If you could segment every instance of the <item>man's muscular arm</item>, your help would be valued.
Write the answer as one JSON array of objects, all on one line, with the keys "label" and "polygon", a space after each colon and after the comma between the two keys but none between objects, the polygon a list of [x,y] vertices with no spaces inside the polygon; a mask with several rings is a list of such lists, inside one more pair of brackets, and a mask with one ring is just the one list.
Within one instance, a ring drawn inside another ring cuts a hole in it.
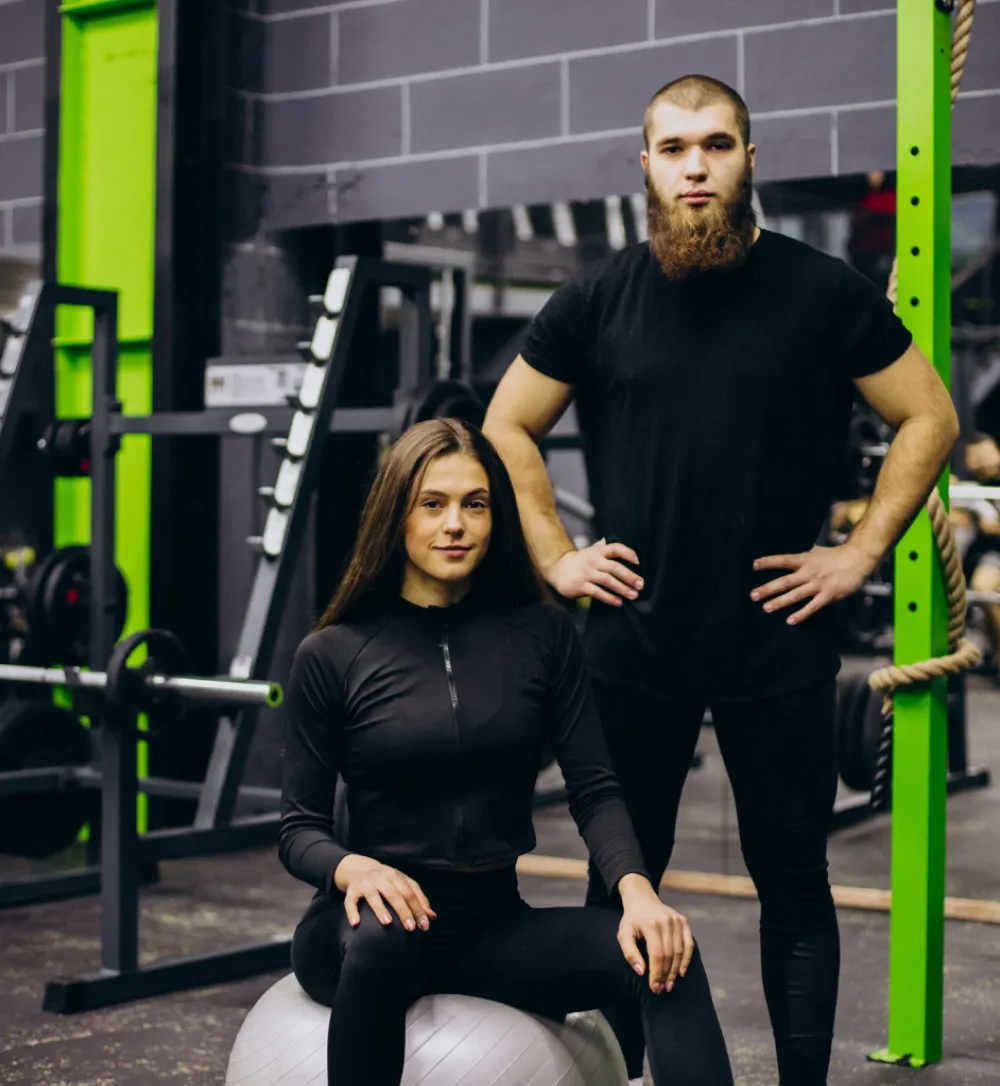
[{"label": "man's muscular arm", "polygon": [[898,360],[876,373],[855,379],[856,387],[867,402],[896,433],[878,478],[872,501],[847,542],[834,548],[816,547],[802,554],[766,556],[755,561],[755,570],[792,570],[750,593],[753,600],[767,600],[763,609],[774,612],[808,600],[806,605],[788,617],[789,624],[799,623],[821,608],[858,590],[907,528],[939,478],[959,435],[958,419],[949,394],[933,367],[918,349],[911,345]]},{"label": "man's muscular arm", "polygon": [[490,403],[483,429],[502,457],[512,480],[525,536],[535,562],[545,579],[561,594],[570,598],[589,596],[612,605],[622,605],[621,597],[634,598],[642,580],[631,570],[612,559],[619,558],[638,566],[638,558],[628,546],[600,542],[577,552],[558,515],[552,488],[538,445],[565,411],[573,395],[572,386],[543,375],[518,356],[502,379]]},{"label": "man's muscular arm", "polygon": [[557,513],[552,486],[538,444],[548,433],[565,411],[572,398],[573,387],[548,377],[533,369],[518,355],[501,380],[489,405],[483,429],[486,436],[494,444],[504,461],[513,481],[525,536],[536,564],[543,575],[564,555],[575,549]]},{"label": "man's muscular arm", "polygon": [[849,540],[877,565],[903,534],[939,479],[959,436],[959,423],[951,397],[931,364],[914,345],[890,367],[870,376],[856,379],[858,390],[872,408],[896,433],[879,475],[872,500]]}]

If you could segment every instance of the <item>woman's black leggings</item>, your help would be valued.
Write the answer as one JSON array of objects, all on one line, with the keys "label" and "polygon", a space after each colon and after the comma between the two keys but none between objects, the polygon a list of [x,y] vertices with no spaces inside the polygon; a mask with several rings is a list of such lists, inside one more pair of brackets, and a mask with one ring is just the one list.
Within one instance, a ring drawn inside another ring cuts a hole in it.
[{"label": "woman's black leggings", "polygon": [[384,927],[362,901],[358,928],[349,926],[340,894],[317,895],[295,933],[291,961],[298,981],[310,998],[332,1007],[328,1039],[328,1079],[334,1086],[399,1086],[404,1066],[405,1024],[408,1006],[425,994],[445,992],[483,997],[560,1021],[566,1014],[627,1000],[637,1004],[656,1086],[731,1086],[733,1080],[726,1048],[700,955],[697,950],[687,974],[670,992],[655,996],[627,962],[617,942],[618,916],[609,910],[580,907],[531,908],[519,896],[514,868],[497,872],[470,874],[406,871],[422,886],[438,916],[427,932],[405,930],[393,913],[393,924]]},{"label": "woman's black leggings", "polygon": [[[827,840],[837,786],[835,735],[835,682],[831,680],[763,701],[712,706],[713,725],[734,795],[743,855],[760,900],[760,945],[763,988],[773,1027],[781,1086],[822,1086],[827,1080],[838,988],[840,951],[837,920],[828,881]],[[658,883],[670,859],[681,792],[697,745],[704,708],[650,701],[622,688],[594,683],[602,724],[650,874]],[[621,1042],[631,1076],[637,1074],[642,1060],[642,1033],[635,1007],[605,1007],[605,1012]],[[615,905],[592,868],[587,897],[589,905]]]}]

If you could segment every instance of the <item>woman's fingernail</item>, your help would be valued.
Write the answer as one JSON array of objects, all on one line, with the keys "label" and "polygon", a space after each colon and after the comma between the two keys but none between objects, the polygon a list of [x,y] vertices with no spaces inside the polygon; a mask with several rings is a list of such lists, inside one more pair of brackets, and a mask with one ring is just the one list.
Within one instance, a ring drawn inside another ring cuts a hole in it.
[{"label": "woman's fingernail", "polygon": [[668,992],[672,991],[674,986],[674,982],[669,982],[666,987],[666,991]]},{"label": "woman's fingernail", "polygon": [[410,931],[413,931],[415,927],[413,920],[405,920],[405,928]]},{"label": "woman's fingernail", "polygon": [[629,594],[629,598],[633,600],[637,598],[638,593],[634,591],[630,591]]},{"label": "woman's fingernail", "polygon": [[634,963],[634,968],[637,973],[641,975],[643,971],[642,965],[638,963]]},{"label": "woman's fingernail", "polygon": [[641,579],[636,582],[636,585],[637,589],[642,590],[644,586],[644,583]]},{"label": "woman's fingernail", "polygon": [[391,918],[388,914],[384,914],[381,921],[385,924],[389,924],[391,922]]},{"label": "woman's fingernail", "polygon": [[751,594],[752,600],[756,601],[760,599],[760,593],[754,590]]},{"label": "woman's fingernail", "polygon": [[429,922],[425,919],[420,919],[419,925],[422,930],[427,930],[429,926]]}]

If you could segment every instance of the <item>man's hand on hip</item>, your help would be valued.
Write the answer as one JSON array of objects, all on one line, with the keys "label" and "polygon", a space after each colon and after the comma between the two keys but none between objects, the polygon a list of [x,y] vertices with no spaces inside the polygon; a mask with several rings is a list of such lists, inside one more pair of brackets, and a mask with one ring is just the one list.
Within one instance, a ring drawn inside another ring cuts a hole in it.
[{"label": "man's hand on hip", "polygon": [[830,603],[848,596],[859,590],[877,565],[870,557],[850,543],[832,547],[815,546],[810,551],[796,554],[768,556],[757,559],[754,563],[754,570],[788,570],[793,571],[769,582],[750,592],[753,601],[769,601],[764,604],[764,611],[776,611],[807,600],[807,604],[786,619],[790,625],[798,624]]},{"label": "man's hand on hip", "polygon": [[643,586],[643,579],[615,558],[638,566],[638,557],[632,549],[620,543],[608,543],[601,539],[587,548],[569,551],[560,557],[545,573],[546,579],[559,594],[567,598],[591,597],[601,602],[620,607],[624,599],[634,600]]}]

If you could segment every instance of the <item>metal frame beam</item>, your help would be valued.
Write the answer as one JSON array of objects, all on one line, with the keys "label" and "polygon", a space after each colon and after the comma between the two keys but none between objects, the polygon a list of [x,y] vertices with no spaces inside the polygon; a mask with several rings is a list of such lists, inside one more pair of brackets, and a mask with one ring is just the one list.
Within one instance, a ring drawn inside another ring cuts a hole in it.
[{"label": "metal frame beam", "polygon": [[[892,846],[888,1046],[870,1057],[875,1060],[918,1067],[941,1059],[942,1037],[946,788],[948,766],[947,681],[942,678],[920,688],[899,690],[894,697]],[[950,5],[933,0],[899,0],[897,7],[897,202],[898,311],[947,386],[950,382],[950,210],[951,198]],[[923,510],[897,547],[895,558],[895,663],[908,664],[947,653],[947,598],[941,565],[927,512]],[[949,502],[947,473],[939,482],[941,498]]]}]

